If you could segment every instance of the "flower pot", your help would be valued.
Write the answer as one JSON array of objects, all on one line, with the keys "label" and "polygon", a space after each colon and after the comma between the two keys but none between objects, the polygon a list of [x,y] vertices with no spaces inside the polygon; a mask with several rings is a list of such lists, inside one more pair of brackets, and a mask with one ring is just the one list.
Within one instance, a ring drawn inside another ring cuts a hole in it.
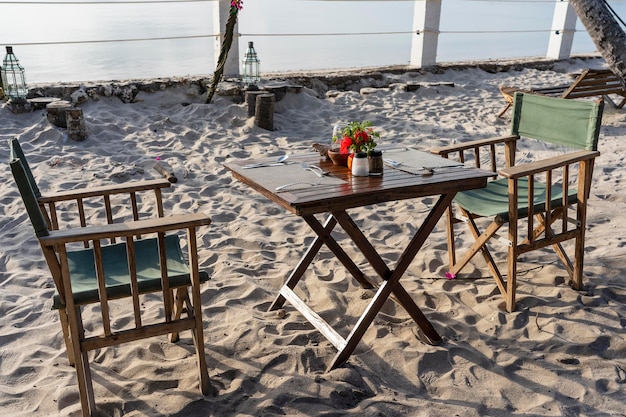
[{"label": "flower pot", "polygon": [[333,164],[341,166],[347,166],[348,162],[348,158],[350,154],[341,153],[340,154],[338,150],[329,150],[328,153],[329,158],[332,160]]}]

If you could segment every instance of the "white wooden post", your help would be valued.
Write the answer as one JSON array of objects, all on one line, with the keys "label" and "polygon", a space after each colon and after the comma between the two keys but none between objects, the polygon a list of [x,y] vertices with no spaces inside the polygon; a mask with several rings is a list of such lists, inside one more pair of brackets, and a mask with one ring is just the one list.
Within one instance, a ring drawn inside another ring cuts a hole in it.
[{"label": "white wooden post", "polygon": [[556,1],[555,6],[551,33],[546,57],[550,59],[556,59],[558,60],[570,58],[577,20],[577,16],[575,11],[568,0]]},{"label": "white wooden post", "polygon": [[432,66],[436,64],[441,8],[441,0],[416,0],[414,9],[413,30],[412,46],[410,64],[414,66],[421,67]]},{"label": "white wooden post", "polygon": [[[215,65],[217,65],[226,30],[226,25],[229,15],[231,4],[231,0],[220,0],[214,3],[214,10],[213,14],[214,18],[214,28],[219,30],[219,36],[216,36],[214,53],[215,57]],[[238,22],[234,29],[232,44],[224,67],[223,76],[226,77],[240,77],[240,71],[239,46],[239,41]]]}]

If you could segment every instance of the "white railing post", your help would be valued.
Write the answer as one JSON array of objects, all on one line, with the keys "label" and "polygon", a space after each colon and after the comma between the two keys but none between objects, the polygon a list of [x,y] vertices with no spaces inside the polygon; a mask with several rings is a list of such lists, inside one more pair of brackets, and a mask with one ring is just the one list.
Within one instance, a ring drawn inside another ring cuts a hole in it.
[{"label": "white railing post", "polygon": [[[216,36],[214,53],[215,57],[214,61],[215,63],[219,62],[219,57],[226,30],[226,25],[229,15],[231,4],[231,0],[220,0],[214,3],[214,9],[213,13],[214,23],[214,28],[219,28],[219,36]],[[224,67],[223,76],[226,77],[240,77],[239,41],[238,22],[234,29],[232,44]]]},{"label": "white railing post", "polygon": [[551,33],[546,57],[550,59],[556,59],[558,60],[570,58],[574,36],[576,28],[577,18],[576,12],[567,0],[556,1],[555,6]]},{"label": "white railing post", "polygon": [[432,66],[436,64],[441,8],[441,0],[416,0],[414,10],[413,29],[410,65],[421,67]]}]

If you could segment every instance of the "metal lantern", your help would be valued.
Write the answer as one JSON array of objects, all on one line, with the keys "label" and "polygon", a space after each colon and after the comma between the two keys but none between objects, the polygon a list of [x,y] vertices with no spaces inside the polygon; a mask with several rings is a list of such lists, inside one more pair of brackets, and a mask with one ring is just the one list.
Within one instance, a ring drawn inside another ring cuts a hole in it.
[{"label": "metal lantern", "polygon": [[6,56],[4,57],[0,71],[4,93],[10,100],[22,100],[26,98],[28,93],[28,89],[26,85],[24,68],[20,65],[18,60],[14,54],[11,46],[6,46]]},{"label": "metal lantern", "polygon": [[243,80],[246,85],[256,85],[260,80],[260,61],[254,48],[253,42],[248,42],[248,48],[245,54],[243,62]]}]

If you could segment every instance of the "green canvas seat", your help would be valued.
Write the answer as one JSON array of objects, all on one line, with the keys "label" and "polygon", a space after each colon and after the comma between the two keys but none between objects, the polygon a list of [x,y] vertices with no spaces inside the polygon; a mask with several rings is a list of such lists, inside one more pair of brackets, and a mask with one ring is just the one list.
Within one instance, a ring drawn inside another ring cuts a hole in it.
[{"label": "green canvas seat", "polygon": [[[71,251],[67,253],[74,305],[82,305],[99,302],[98,283],[95,268],[94,252],[92,248]],[[132,296],[131,287],[131,280],[129,274],[126,243],[122,242],[102,247],[102,253],[106,287],[108,299],[117,299]],[[159,267],[158,240],[154,238],[140,239],[135,244],[138,289],[141,294],[162,291],[161,274]],[[178,235],[167,235],[165,239],[167,258],[167,271],[170,288],[187,287],[191,285],[189,268],[183,256]],[[53,309],[65,308],[57,291],[53,298]],[[200,283],[209,280],[209,275],[204,271],[200,271]]]},{"label": "green canvas seat", "polygon": [[[69,362],[75,367],[83,416],[97,416],[97,412],[89,363],[88,352],[146,338],[169,334],[172,341],[176,341],[180,332],[190,330],[193,339],[197,358],[200,390],[204,394],[209,394],[209,383],[204,344],[200,284],[208,279],[206,272],[200,272],[197,251],[196,229],[211,224],[208,216],[200,213],[144,219],[52,230],[42,205],[32,186],[34,180],[18,157],[10,161],[11,170],[55,285],[56,291],[53,297],[53,305],[58,311]],[[98,313],[87,316],[90,321],[87,327],[83,321],[83,306],[88,304],[99,306]],[[148,292],[153,302],[162,302],[162,309],[143,309],[144,297]],[[183,256],[178,231],[186,232],[187,259]],[[109,304],[113,299],[128,299],[126,303],[113,309]],[[93,196],[99,194],[91,190],[81,190],[81,196]],[[105,195],[111,191],[109,187],[103,187]]]},{"label": "green canvas seat", "polygon": [[[486,188],[467,191],[458,194],[454,201],[458,205],[462,207],[469,212],[481,217],[495,217],[498,221],[504,223],[509,221],[509,203],[508,180],[502,178],[489,182]],[[518,199],[517,205],[519,217],[528,217],[528,212],[529,202],[528,198],[529,192],[528,179],[524,178],[519,180]],[[540,213],[545,210],[545,204],[547,188],[546,183],[535,182],[533,196],[533,213]],[[553,209],[562,206],[562,200],[563,192],[562,187],[558,184],[553,184],[552,189]],[[573,204],[576,198],[577,190],[569,190],[568,204]]]},{"label": "green canvas seat", "polygon": [[[495,177],[485,188],[458,193],[454,201],[459,220],[451,206],[448,210],[448,241],[450,272],[453,276],[459,273],[477,253],[481,253],[505,301],[507,311],[513,311],[516,305],[517,261],[520,255],[547,247],[553,248],[570,276],[574,289],[580,290],[582,286],[587,204],[591,185],[594,162],[599,153],[597,149],[603,111],[604,101],[569,100],[517,92],[514,96],[510,135],[478,140],[432,149],[431,152],[447,158],[456,158],[463,162],[473,159],[476,166],[480,167],[483,160],[489,160]],[[564,154],[516,165],[517,146],[522,138],[526,143],[534,141],[565,149]],[[460,220],[468,225],[475,240],[464,255],[457,260],[454,227]],[[490,246],[497,241],[505,242],[507,253],[507,279],[500,271],[490,251]],[[568,240],[574,240],[573,256],[566,252],[562,243]],[[491,219],[491,223],[481,231],[478,218]],[[507,234],[502,236],[496,235],[504,225],[508,225]]]}]

